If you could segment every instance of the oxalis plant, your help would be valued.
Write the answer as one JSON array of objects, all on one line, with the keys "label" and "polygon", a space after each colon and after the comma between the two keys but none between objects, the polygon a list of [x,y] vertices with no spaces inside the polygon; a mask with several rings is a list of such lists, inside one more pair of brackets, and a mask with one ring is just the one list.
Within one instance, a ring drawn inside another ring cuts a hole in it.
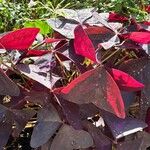
[{"label": "oxalis plant", "polygon": [[0,61],[1,65],[0,72],[0,93],[1,97],[0,106],[0,149],[4,148],[11,134],[14,138],[18,138],[22,130],[30,124],[31,120],[35,119],[30,143],[31,147],[37,150],[125,150],[129,149],[134,150],[146,150],[150,145],[150,91],[150,61],[149,54],[150,32],[150,22],[138,22],[133,18],[127,18],[115,13],[98,13],[93,9],[71,10],[73,9],[63,9],[65,17],[47,19],[46,21],[50,27],[54,30],[52,38],[47,37],[39,41],[40,28],[25,28],[17,30],[1,35],[0,42]]}]

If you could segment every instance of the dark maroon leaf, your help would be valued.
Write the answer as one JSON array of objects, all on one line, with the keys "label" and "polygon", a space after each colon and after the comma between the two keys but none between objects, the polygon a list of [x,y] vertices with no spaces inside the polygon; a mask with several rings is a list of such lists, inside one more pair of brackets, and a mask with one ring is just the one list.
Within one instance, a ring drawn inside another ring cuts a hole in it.
[{"label": "dark maroon leaf", "polygon": [[50,94],[49,94],[46,92],[42,90],[43,91],[39,91],[31,90],[30,92],[26,92],[26,95],[24,99],[27,101],[29,101],[29,102],[38,104],[43,105],[47,103],[50,99]]},{"label": "dark maroon leaf", "polygon": [[6,145],[10,135],[12,131],[12,123],[9,119],[9,122],[7,119],[4,123],[0,123],[0,140],[1,138],[0,143],[0,149],[2,149],[2,147]]},{"label": "dark maroon leaf", "polygon": [[30,57],[37,56],[41,56],[50,52],[46,50],[37,50],[33,49],[35,50],[28,50],[28,51],[25,57]]},{"label": "dark maroon leaf", "polygon": [[109,73],[102,67],[98,67],[98,68],[88,71],[81,75],[61,90],[61,96],[65,99],[72,102],[79,104],[93,103],[94,104],[98,107],[105,110],[115,114],[119,117],[124,118],[125,116],[123,100],[122,99],[119,88],[118,87],[114,81]]},{"label": "dark maroon leaf", "polygon": [[143,27],[133,18],[131,18],[130,23],[126,28],[127,32],[132,32],[141,31],[145,28],[141,28]]},{"label": "dark maroon leaf", "polygon": [[30,145],[31,143],[31,147],[36,148],[44,144],[55,134],[56,130],[58,130],[60,128],[61,124],[62,124],[59,116],[58,115],[57,111],[54,107],[53,105],[48,105],[50,106],[47,106],[42,109],[38,112],[37,125],[34,127],[32,135]]},{"label": "dark maroon leaf", "polygon": [[16,127],[15,127],[13,131],[13,135],[14,137],[18,137],[22,130],[23,130],[27,123],[36,113],[34,110],[28,109],[18,110],[12,109],[11,111],[13,114],[14,119]]},{"label": "dark maroon leaf", "polygon": [[96,49],[97,49],[99,44],[102,44],[100,45],[107,49],[106,46],[109,47],[109,48],[117,43],[118,43],[118,36],[111,30],[104,26],[87,26],[89,27],[85,28],[85,30],[87,34],[91,40],[95,48]]},{"label": "dark maroon leaf", "polygon": [[82,129],[81,121],[80,116],[79,106],[77,104],[67,101],[62,98],[59,99],[59,100],[64,114],[69,124],[72,126],[76,129]]},{"label": "dark maroon leaf", "polygon": [[75,36],[74,43],[75,52],[78,54],[88,58],[89,59],[95,62],[96,62],[95,49],[91,41],[88,36],[84,30],[81,25],[79,25],[75,28],[74,32]]},{"label": "dark maroon leaf", "polygon": [[17,96],[19,95],[20,91],[18,86],[5,74],[1,68],[0,71],[0,95],[4,95]]},{"label": "dark maroon leaf", "polygon": [[90,133],[94,141],[95,145],[95,149],[98,150],[112,150],[112,142],[106,137],[107,136],[103,134],[100,129],[93,125],[92,123],[85,121],[84,124],[85,129]]},{"label": "dark maroon leaf", "polygon": [[121,94],[124,102],[125,108],[127,111],[131,104],[133,104],[135,101],[136,103],[137,98],[136,100],[136,92],[129,92],[121,91]]},{"label": "dark maroon leaf", "polygon": [[39,29],[37,28],[22,28],[24,29],[15,30],[17,31],[9,32],[9,33],[5,35],[0,38],[0,48],[3,48],[9,50],[17,49],[18,50],[27,50],[32,44],[35,39],[36,36],[39,31]]},{"label": "dark maroon leaf", "polygon": [[93,145],[93,141],[92,138],[89,133],[83,130],[76,130],[70,126],[66,125],[63,125],[60,129],[53,141],[51,146],[51,150],[71,150],[78,149],[87,148]]},{"label": "dark maroon leaf", "polygon": [[120,46],[119,44],[119,48],[120,48],[124,49],[122,48],[128,49],[132,49],[136,51],[138,50],[142,50],[142,47],[140,45],[133,41],[129,40],[125,40],[124,43],[123,42]]},{"label": "dark maroon leaf", "polygon": [[100,110],[98,110],[100,109],[93,104],[91,103],[88,104],[83,104],[79,105],[80,111],[80,118],[84,120],[88,118],[89,117],[95,116],[95,115],[99,113]]},{"label": "dark maroon leaf", "polygon": [[148,76],[149,76],[150,72],[150,59],[148,58],[138,58],[140,59],[131,60],[122,64],[119,68],[121,70],[129,74],[133,77],[140,82],[144,84],[145,88],[141,91],[140,108],[140,116],[144,121],[145,119],[145,118],[147,110],[150,106],[150,91],[149,93],[150,87],[150,80]]},{"label": "dark maroon leaf", "polygon": [[146,122],[148,126],[145,130],[150,133],[150,106],[147,111],[145,122]]},{"label": "dark maroon leaf", "polygon": [[117,139],[119,139],[123,137],[134,133],[140,131],[146,127],[147,127],[147,124],[144,122],[135,118],[127,117],[124,119],[119,118],[114,115],[107,112],[103,112],[103,117],[106,123],[110,129],[114,138]]},{"label": "dark maroon leaf", "polygon": [[5,107],[4,106],[0,105],[0,149],[2,150],[2,147],[6,145],[10,135],[12,131],[12,126],[13,122],[11,114],[9,110]]}]

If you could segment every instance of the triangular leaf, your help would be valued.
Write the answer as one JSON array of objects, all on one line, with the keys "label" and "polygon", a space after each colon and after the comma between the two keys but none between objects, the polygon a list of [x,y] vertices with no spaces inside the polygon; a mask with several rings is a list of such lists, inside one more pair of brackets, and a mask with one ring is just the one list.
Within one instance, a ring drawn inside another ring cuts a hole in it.
[{"label": "triangular leaf", "polygon": [[50,53],[46,53],[48,54],[43,55],[34,62],[34,64],[28,64],[30,65],[24,64],[18,64],[17,67],[21,72],[30,78],[40,83],[48,88],[50,88],[51,89],[57,81],[58,79],[59,81],[60,77],[56,75],[51,73],[51,66],[53,61],[52,56],[54,55]]},{"label": "triangular leaf", "polygon": [[88,58],[95,62],[96,62],[95,49],[91,41],[88,36],[84,30],[81,25],[79,25],[75,28],[74,32],[75,36],[74,43],[75,52],[78,54]]},{"label": "triangular leaf", "polygon": [[31,46],[34,41],[37,34],[38,34],[39,30],[38,28],[22,28],[24,29],[20,29],[15,31],[10,32],[7,34],[1,37],[3,38],[0,38],[0,48],[4,48],[10,50],[16,49],[19,50],[26,50]]},{"label": "triangular leaf", "polygon": [[61,125],[62,124],[57,112],[53,105],[48,105],[50,106],[47,106],[40,110],[38,114],[38,123],[34,128],[31,139],[30,143],[31,145],[31,147],[36,148],[46,143],[53,135],[56,131]]},{"label": "triangular leaf", "polygon": [[96,150],[112,150],[112,142],[106,137],[107,136],[103,134],[100,129],[93,125],[92,123],[85,121],[84,124],[85,129],[90,133],[94,141]]},{"label": "triangular leaf", "polygon": [[143,44],[149,44],[150,42],[150,32],[133,32],[129,33],[120,35],[126,39],[129,39],[135,42]]},{"label": "triangular leaf", "polygon": [[15,96],[19,96],[20,92],[20,90],[18,86],[4,73],[2,69],[0,69],[0,95],[6,95]]},{"label": "triangular leaf", "polygon": [[115,116],[114,115],[107,112],[103,112],[103,117],[106,123],[110,129],[114,138],[117,139],[119,139],[126,136],[137,132],[143,130],[146,126],[147,128],[147,124],[144,122],[135,118],[127,117],[124,119],[119,118]]},{"label": "triangular leaf", "polygon": [[146,117],[147,110],[150,106],[150,79],[148,75],[150,74],[150,59],[148,58],[144,58],[144,57],[142,58],[131,60],[128,61],[123,63],[119,68],[121,70],[129,74],[133,77],[140,82],[144,84],[144,88],[141,92],[140,105],[140,116],[144,121],[145,119],[145,115]]},{"label": "triangular leaf", "polygon": [[83,148],[87,148],[93,145],[93,141],[92,138],[89,133],[83,130],[76,130],[70,126],[66,125],[63,125],[60,129],[53,141],[51,147],[51,149],[49,150],[71,150]]},{"label": "triangular leaf", "polygon": [[120,70],[112,68],[112,69],[107,70],[109,71],[109,72],[112,76],[115,81],[120,89],[122,90],[131,92],[132,91],[138,91],[143,89],[144,87],[144,85],[133,78],[133,77],[126,73]]},{"label": "triangular leaf", "polygon": [[125,118],[124,106],[120,91],[114,80],[113,80],[111,76],[104,68],[105,67],[98,67],[98,68],[88,71],[84,73],[74,80],[60,91],[62,97],[67,100],[78,104],[92,103],[94,104],[98,107],[105,110],[115,114],[119,117]]}]

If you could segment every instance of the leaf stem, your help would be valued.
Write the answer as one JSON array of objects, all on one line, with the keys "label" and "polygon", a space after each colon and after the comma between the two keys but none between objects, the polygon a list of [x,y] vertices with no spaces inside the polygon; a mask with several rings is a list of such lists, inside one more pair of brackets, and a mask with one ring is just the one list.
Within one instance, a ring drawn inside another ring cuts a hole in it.
[{"label": "leaf stem", "polygon": [[119,51],[121,50],[119,49],[118,49],[115,51],[103,60],[101,62],[102,64],[113,56]]}]

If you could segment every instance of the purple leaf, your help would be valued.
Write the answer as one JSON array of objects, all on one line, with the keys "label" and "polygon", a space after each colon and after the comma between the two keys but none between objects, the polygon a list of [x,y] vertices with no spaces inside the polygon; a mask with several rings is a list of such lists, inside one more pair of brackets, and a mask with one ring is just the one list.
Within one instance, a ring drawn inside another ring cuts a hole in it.
[{"label": "purple leaf", "polygon": [[66,125],[63,125],[59,130],[59,131],[53,141],[51,146],[51,150],[71,150],[78,149],[87,148],[93,145],[93,141],[92,138],[89,133],[83,130],[76,130],[70,126]]},{"label": "purple leaf", "polygon": [[150,59],[148,58],[138,58],[140,59],[130,60],[122,64],[119,68],[121,70],[129,74],[133,77],[140,82],[144,84],[145,87],[144,88],[141,92],[140,105],[140,119],[141,117],[144,121],[145,119],[145,118],[147,110],[150,106],[150,91],[149,93],[150,87],[150,80],[148,76],[150,73]]},{"label": "purple leaf", "polygon": [[108,45],[107,47],[111,45],[109,44],[113,45],[112,44],[111,42],[115,43],[113,42],[117,41],[118,37],[113,31],[104,26],[88,26],[88,27],[84,29],[87,34],[91,40],[96,50],[98,47],[99,43],[106,48],[106,42]]},{"label": "purple leaf", "polygon": [[29,109],[19,110],[11,109],[11,111],[13,114],[14,119],[16,127],[17,128],[14,128],[13,132],[13,136],[16,137],[18,137],[21,132],[24,128],[28,122],[36,113],[34,110]]},{"label": "purple leaf", "polygon": [[145,130],[149,133],[150,133],[150,106],[147,111],[145,122],[146,122],[148,126]]},{"label": "purple leaf", "polygon": [[0,106],[0,149],[4,148],[2,147],[6,145],[10,135],[12,131],[12,127],[13,121],[11,113],[7,108],[1,105]]},{"label": "purple leaf", "polygon": [[30,65],[24,64],[18,64],[17,67],[21,72],[22,73],[29,77],[30,78],[40,83],[46,87],[50,89],[54,86],[54,84],[61,78],[56,75],[52,73],[51,72],[52,66],[53,68],[53,63],[52,54],[50,53],[47,54],[42,56],[38,59],[36,60],[34,64],[28,64]]},{"label": "purple leaf", "polygon": [[6,95],[15,96],[19,96],[20,90],[18,86],[4,73],[2,69],[0,69],[0,95]]},{"label": "purple leaf", "polygon": [[59,99],[60,103],[64,114],[69,124],[76,129],[82,129],[81,120],[80,118],[79,107],[77,104],[64,100],[66,99],[60,98]]},{"label": "purple leaf", "polygon": [[85,129],[90,133],[94,141],[95,145],[95,149],[98,150],[112,150],[112,142],[106,137],[107,136],[103,134],[100,129],[95,126],[91,123],[87,121],[85,121],[84,124]]},{"label": "purple leaf", "polygon": [[135,139],[131,139],[127,141],[127,140],[123,142],[118,143],[117,145],[117,149],[115,150],[126,150],[130,149],[135,150],[144,150],[142,149],[143,139],[142,138],[139,138]]},{"label": "purple leaf", "polygon": [[124,119],[119,118],[115,116],[114,115],[107,112],[103,112],[102,114],[103,118],[110,129],[114,138],[117,139],[119,139],[123,137],[134,133],[140,131],[146,127],[147,127],[147,124],[144,122],[140,120],[134,118],[128,117],[127,117]]},{"label": "purple leaf", "polygon": [[52,106],[54,105],[51,105],[47,106],[42,109],[38,113],[37,121],[37,125],[34,127],[33,132],[31,138],[31,142],[30,140],[31,147],[36,148],[44,144],[55,134],[56,130],[58,130],[60,127],[62,123],[59,116],[58,115],[57,110]]},{"label": "purple leaf", "polygon": [[79,104],[83,104],[92,103],[98,107],[105,110],[115,114],[119,117],[123,118],[125,117],[124,106],[120,91],[114,80],[112,78],[110,74],[102,67],[98,67],[98,68],[88,71],[78,77],[65,87],[62,89],[60,93],[63,98],[69,101]]}]

